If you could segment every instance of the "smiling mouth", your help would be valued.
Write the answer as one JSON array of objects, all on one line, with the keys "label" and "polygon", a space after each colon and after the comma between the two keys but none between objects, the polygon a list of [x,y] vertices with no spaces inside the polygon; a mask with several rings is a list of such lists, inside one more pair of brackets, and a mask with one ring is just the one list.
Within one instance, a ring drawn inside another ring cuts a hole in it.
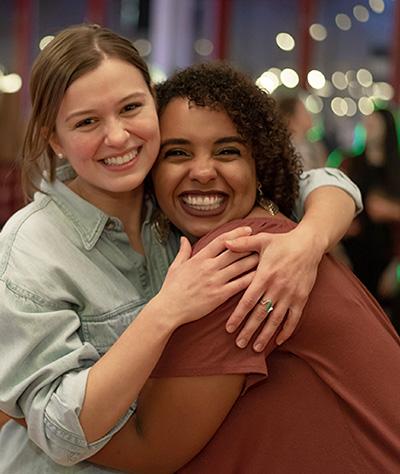
[{"label": "smiling mouth", "polygon": [[200,215],[213,215],[221,213],[225,209],[227,201],[227,196],[222,193],[214,193],[182,193],[179,197],[181,203],[185,210],[191,214]]},{"label": "smiling mouth", "polygon": [[119,166],[124,165],[135,159],[138,154],[139,150],[135,149],[123,155],[112,157],[107,158],[101,161],[107,166]]}]

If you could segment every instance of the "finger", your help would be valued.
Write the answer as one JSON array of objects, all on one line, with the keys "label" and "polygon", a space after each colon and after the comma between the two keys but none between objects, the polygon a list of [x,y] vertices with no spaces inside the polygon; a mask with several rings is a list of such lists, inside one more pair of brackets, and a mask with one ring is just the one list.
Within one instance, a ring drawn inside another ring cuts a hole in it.
[{"label": "finger", "polygon": [[189,240],[185,237],[183,235],[180,239],[180,247],[178,252],[175,258],[170,267],[175,267],[179,266],[190,258],[191,254],[191,246]]},{"label": "finger", "polygon": [[257,331],[267,318],[267,314],[266,309],[264,304],[258,303],[251,313],[248,317],[245,325],[240,332],[236,339],[236,343],[238,347],[242,348],[246,347],[248,343],[256,331]]},{"label": "finger", "polygon": [[256,306],[258,302],[263,296],[265,292],[265,288],[267,283],[258,273],[241,298],[237,306],[229,318],[226,325],[226,330],[231,333],[235,331],[240,325],[248,313]]},{"label": "finger", "polygon": [[235,252],[242,252],[255,251],[259,252],[263,246],[265,246],[268,242],[269,238],[268,234],[264,233],[259,233],[259,234],[248,236],[243,237],[239,237],[235,239],[229,240],[226,241],[226,247]]},{"label": "finger", "polygon": [[253,349],[258,352],[263,351],[272,338],[275,336],[278,328],[282,323],[285,317],[286,313],[288,309],[286,304],[276,304],[273,311],[269,314],[264,326],[261,331],[253,345]]},{"label": "finger", "polygon": [[235,279],[239,277],[243,274],[251,270],[255,269],[258,263],[259,259],[257,254],[252,254],[239,260],[231,264],[225,268],[220,270],[219,274],[222,282],[228,282]]},{"label": "finger", "polygon": [[218,255],[226,249],[225,241],[235,239],[242,236],[250,235],[252,231],[251,227],[247,226],[242,226],[244,227],[239,227],[233,230],[220,235],[211,242],[205,246],[202,250],[199,251],[197,255],[201,254],[205,257],[214,257]]},{"label": "finger", "polygon": [[291,308],[288,312],[285,322],[282,329],[278,334],[275,342],[279,345],[283,344],[285,341],[293,335],[293,333],[298,326],[302,313],[302,308]]},{"label": "finger", "polygon": [[[229,250],[226,250],[221,253],[218,256],[214,257],[216,268],[217,269],[221,269],[227,267],[233,263],[241,259],[250,255],[255,255],[254,253],[248,252],[233,252]],[[258,260],[258,255],[257,258]]]},{"label": "finger", "polygon": [[225,301],[236,294],[242,291],[249,286],[252,281],[254,277],[256,272],[252,271],[247,273],[236,279],[229,282],[229,283],[225,284],[222,291],[223,301]]}]

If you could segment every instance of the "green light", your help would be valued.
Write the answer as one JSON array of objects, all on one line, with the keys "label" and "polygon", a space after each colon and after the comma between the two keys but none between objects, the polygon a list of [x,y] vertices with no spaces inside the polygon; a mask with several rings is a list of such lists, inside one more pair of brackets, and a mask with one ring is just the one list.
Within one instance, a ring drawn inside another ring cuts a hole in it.
[{"label": "green light", "polygon": [[322,140],[325,134],[325,132],[322,121],[319,121],[321,122],[315,124],[312,128],[308,130],[307,135],[307,139],[311,142],[316,142]]},{"label": "green light", "polygon": [[359,155],[363,153],[365,149],[366,139],[366,131],[364,126],[360,123],[358,123],[355,127],[354,132],[354,136],[351,151],[353,155]]},{"label": "green light", "polygon": [[341,164],[344,158],[343,153],[338,148],[334,150],[328,155],[328,157],[325,166],[330,167],[338,168]]}]

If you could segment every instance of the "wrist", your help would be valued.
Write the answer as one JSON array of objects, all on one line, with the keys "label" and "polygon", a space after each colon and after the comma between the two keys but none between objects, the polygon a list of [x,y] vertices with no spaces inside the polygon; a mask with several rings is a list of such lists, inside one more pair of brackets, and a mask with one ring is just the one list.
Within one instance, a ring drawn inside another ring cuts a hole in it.
[{"label": "wrist", "polygon": [[161,334],[169,335],[183,323],[182,320],[183,317],[175,305],[172,305],[170,301],[166,303],[160,292],[150,300],[145,307],[146,317],[149,317],[154,325]]},{"label": "wrist", "polygon": [[314,225],[303,220],[297,226],[295,230],[298,235],[299,241],[306,243],[305,248],[311,248],[315,253],[320,255],[320,260],[329,249],[330,245],[330,241],[326,234],[322,230],[318,228]]}]

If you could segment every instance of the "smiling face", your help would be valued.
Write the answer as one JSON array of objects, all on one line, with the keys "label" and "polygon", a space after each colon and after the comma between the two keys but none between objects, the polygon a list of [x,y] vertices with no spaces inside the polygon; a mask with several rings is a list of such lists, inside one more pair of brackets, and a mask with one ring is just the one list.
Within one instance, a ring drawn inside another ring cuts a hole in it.
[{"label": "smiling face", "polygon": [[80,194],[95,205],[102,194],[126,193],[136,189],[141,189],[145,178],[155,161],[159,148],[159,129],[154,100],[140,71],[132,65],[119,59],[105,58],[98,67],[82,76],[70,85],[65,94],[57,115],[55,131],[51,138],[50,143],[54,151],[67,159],[78,175],[75,183],[79,183]]},{"label": "smiling face", "polygon": [[225,112],[212,110],[208,108],[190,105],[186,99],[176,98],[169,103],[160,117],[161,143],[160,154],[152,173],[156,197],[162,210],[173,223],[186,234],[196,237],[201,237],[218,226],[235,219],[245,217],[254,206],[256,195],[256,177],[255,164],[249,148],[238,134],[235,126]]}]

